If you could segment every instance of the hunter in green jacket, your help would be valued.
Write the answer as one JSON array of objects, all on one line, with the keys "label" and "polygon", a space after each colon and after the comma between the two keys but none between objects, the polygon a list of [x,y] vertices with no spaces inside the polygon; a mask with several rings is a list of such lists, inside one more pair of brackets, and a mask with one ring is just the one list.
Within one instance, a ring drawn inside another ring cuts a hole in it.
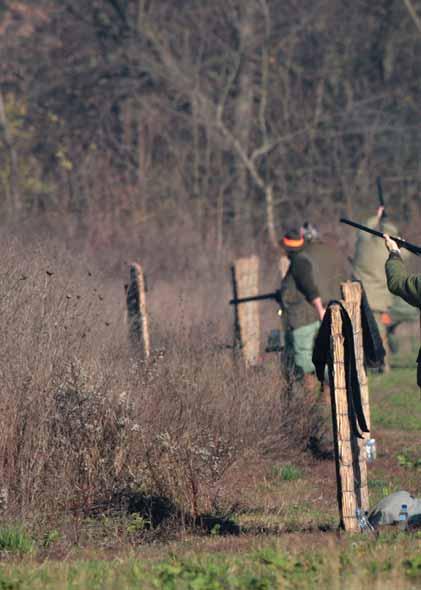
[{"label": "hunter in green jacket", "polygon": [[280,290],[282,303],[283,321],[285,332],[285,344],[284,359],[287,370],[292,370],[299,379],[303,378],[306,386],[310,390],[316,385],[317,381],[314,375],[315,370],[312,360],[314,341],[318,331],[325,312],[316,280],[317,273],[311,260],[304,254],[305,241],[302,231],[295,228],[288,231],[279,242],[280,251],[282,255],[287,255],[290,263],[288,271],[283,279]]},{"label": "hunter in green jacket", "polygon": [[394,294],[399,296],[409,304],[414,307],[421,308],[421,274],[410,274],[406,269],[400,253],[398,245],[386,234],[385,241],[390,254],[385,266],[388,289]]},{"label": "hunter in green jacket", "polygon": [[[386,246],[390,254],[385,266],[386,270],[387,284],[390,291],[399,296],[412,306],[421,309],[421,275],[411,274],[407,271],[401,257],[399,248],[395,241],[391,239],[388,235],[385,235]],[[421,389],[421,348],[417,360],[417,384]]]}]

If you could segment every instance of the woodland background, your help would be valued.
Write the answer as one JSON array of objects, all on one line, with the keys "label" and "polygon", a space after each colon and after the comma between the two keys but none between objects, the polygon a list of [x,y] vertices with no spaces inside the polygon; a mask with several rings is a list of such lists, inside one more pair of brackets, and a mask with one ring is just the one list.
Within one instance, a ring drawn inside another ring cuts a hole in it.
[{"label": "woodland background", "polygon": [[66,243],[103,256],[109,265],[121,263],[121,257],[141,256],[162,273],[188,265],[202,251],[219,260],[230,254],[247,254],[274,241],[282,228],[307,219],[348,237],[353,234],[339,230],[336,220],[340,214],[361,220],[376,209],[375,177],[382,175],[389,210],[411,238],[419,226],[421,170],[419,156],[421,136],[420,115],[421,7],[409,0],[284,0],[61,0],[1,0],[0,7],[0,202],[2,222],[22,236],[57,236]]}]

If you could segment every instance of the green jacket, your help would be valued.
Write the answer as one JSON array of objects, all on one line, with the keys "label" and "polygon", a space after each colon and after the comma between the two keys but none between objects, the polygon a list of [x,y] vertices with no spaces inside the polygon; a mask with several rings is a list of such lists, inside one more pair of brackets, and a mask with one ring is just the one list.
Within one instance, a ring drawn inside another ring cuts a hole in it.
[{"label": "green jacket", "polygon": [[341,295],[340,284],[348,279],[343,258],[337,248],[333,248],[328,244],[319,239],[306,243],[304,252],[310,259],[313,265],[313,273],[317,278],[317,282],[322,300],[325,305],[333,299],[340,299]]},{"label": "green jacket", "polygon": [[403,299],[409,304],[415,307],[421,308],[421,275],[410,274],[406,269],[404,263],[400,254],[396,253],[391,253],[386,263],[386,272],[387,284],[390,292],[401,297]]},{"label": "green jacket", "polygon": [[318,315],[311,302],[320,296],[319,290],[316,284],[314,274],[312,262],[303,252],[294,252],[289,254],[290,266],[281,286],[281,291],[283,316],[286,329],[296,329],[303,326],[308,325],[318,320]]},{"label": "green jacket", "polygon": [[[374,311],[385,311],[389,309],[393,303],[392,295],[387,290],[384,272],[384,268],[388,255],[383,241],[378,238],[367,233],[360,231],[357,239],[354,257],[352,263],[354,278],[361,281],[365,290],[370,307]],[[397,229],[393,224],[386,222],[382,225],[382,231],[393,235],[397,235]],[[377,220],[375,216],[366,222],[367,227],[375,228]]]}]

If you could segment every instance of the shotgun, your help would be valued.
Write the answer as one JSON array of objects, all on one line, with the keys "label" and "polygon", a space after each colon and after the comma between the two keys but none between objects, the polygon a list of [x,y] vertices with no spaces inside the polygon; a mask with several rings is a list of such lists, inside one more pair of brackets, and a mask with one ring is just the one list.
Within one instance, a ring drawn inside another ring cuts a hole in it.
[{"label": "shotgun", "polygon": [[[377,237],[384,238],[385,234],[379,231],[360,224],[356,222],[349,220],[345,218],[341,218],[340,222],[348,225],[355,228],[373,235]],[[418,256],[421,256],[421,247],[413,244],[399,237],[391,236],[389,237],[396,242],[399,248],[403,248]]]}]

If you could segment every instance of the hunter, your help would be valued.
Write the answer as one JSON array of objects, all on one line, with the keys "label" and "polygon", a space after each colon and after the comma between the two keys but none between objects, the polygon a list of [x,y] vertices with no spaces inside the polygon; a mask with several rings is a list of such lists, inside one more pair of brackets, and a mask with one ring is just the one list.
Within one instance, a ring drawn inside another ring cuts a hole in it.
[{"label": "hunter", "polygon": [[389,252],[389,256],[385,264],[387,285],[390,292],[400,297],[410,305],[417,308],[421,308],[421,274],[410,274],[406,269],[397,243],[386,234],[385,239],[386,246]]},{"label": "hunter", "polygon": [[[385,239],[386,247],[389,252],[389,256],[385,266],[388,290],[395,295],[400,297],[407,303],[415,308],[421,309],[421,274],[411,274],[406,269],[397,243],[386,234]],[[417,374],[417,383],[421,388],[421,348],[417,360],[418,369]]]},{"label": "hunter", "polygon": [[336,236],[322,235],[316,226],[306,221],[302,227],[305,243],[304,253],[308,256],[317,270],[318,284],[323,305],[326,307],[329,302],[334,299],[341,299],[341,293],[340,286],[347,278],[347,270],[344,261],[344,257],[335,245]]},{"label": "hunter", "polygon": [[309,390],[314,390],[316,386],[315,370],[312,360],[312,356],[314,341],[325,312],[315,277],[316,273],[313,264],[308,256],[304,253],[305,241],[302,230],[292,229],[287,232],[279,242],[281,254],[288,257],[290,264],[286,275],[282,282],[280,291],[282,302],[283,320],[285,332],[285,365],[288,370],[293,370],[297,378],[303,379],[305,388]]},{"label": "hunter", "polygon": [[[361,281],[371,308],[375,317],[383,343],[384,347],[387,352],[384,370],[389,371],[389,353],[397,347],[393,335],[396,328],[401,322],[415,320],[413,310],[387,290],[383,269],[387,259],[387,255],[382,244],[376,237],[361,231],[357,239],[354,257],[352,261],[353,273],[353,278]],[[385,214],[383,205],[377,209],[377,215],[369,219],[366,223],[368,227],[379,230],[388,234],[398,235],[398,230]]]}]

